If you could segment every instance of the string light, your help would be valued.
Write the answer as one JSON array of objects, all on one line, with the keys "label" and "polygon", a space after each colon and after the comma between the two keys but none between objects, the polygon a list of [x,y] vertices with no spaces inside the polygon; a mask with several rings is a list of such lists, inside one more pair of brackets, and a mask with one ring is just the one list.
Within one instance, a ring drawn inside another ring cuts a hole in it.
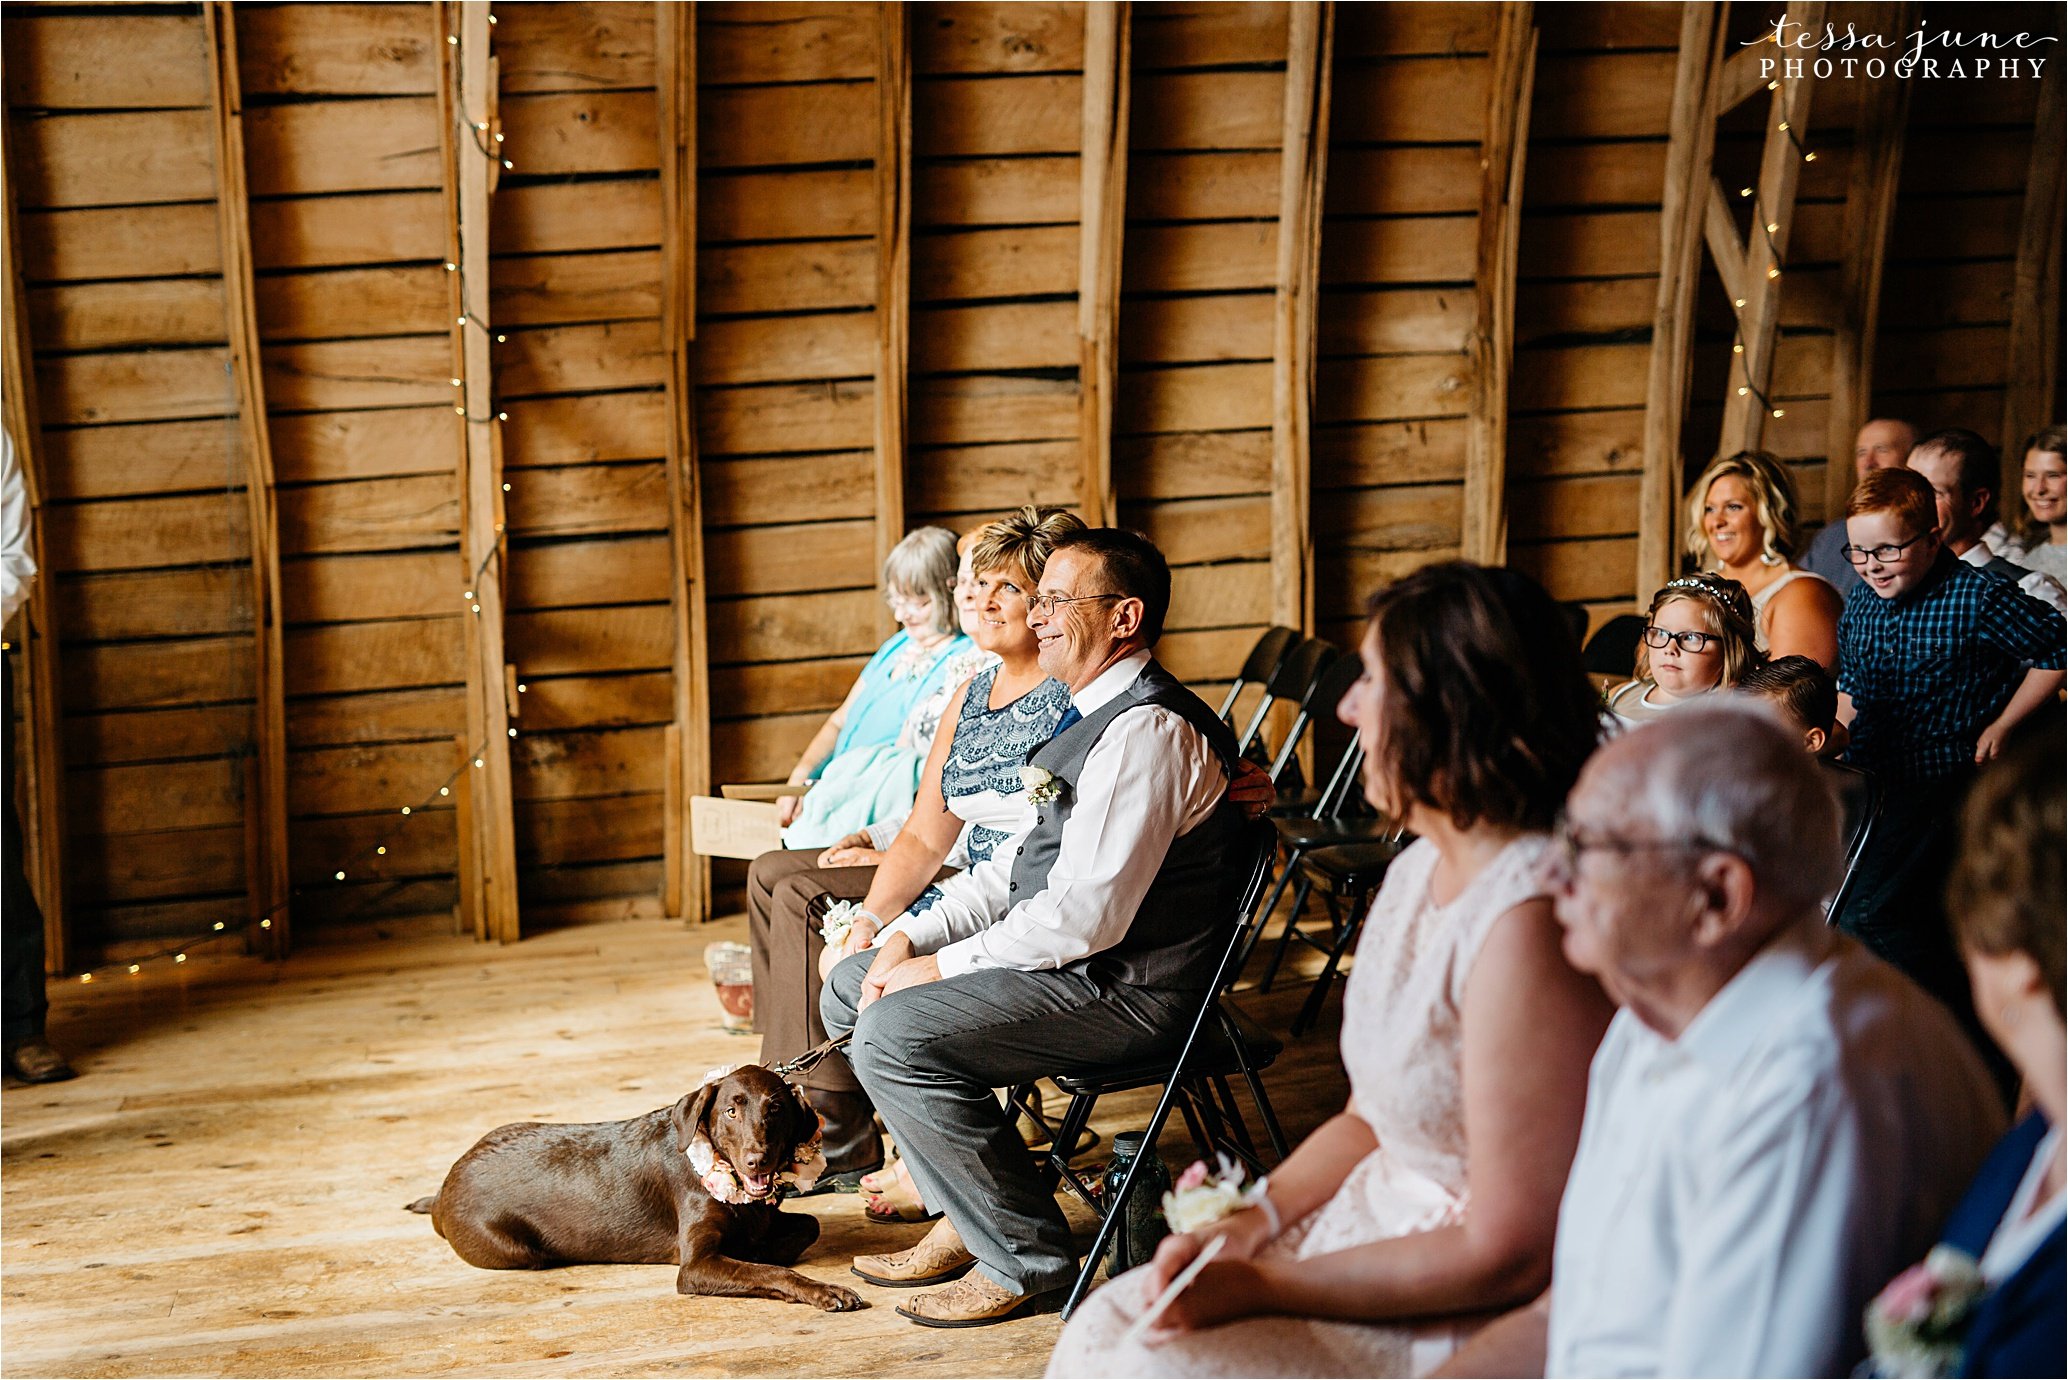
[{"label": "string light", "polygon": [[132,963],[128,965],[128,972],[133,975],[138,974],[141,970],[141,965],[137,963]]}]

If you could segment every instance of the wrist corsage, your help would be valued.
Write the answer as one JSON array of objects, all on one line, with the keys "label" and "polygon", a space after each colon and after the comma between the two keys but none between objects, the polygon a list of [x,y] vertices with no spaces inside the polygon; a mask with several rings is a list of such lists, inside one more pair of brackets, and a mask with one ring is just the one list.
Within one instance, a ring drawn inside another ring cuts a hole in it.
[{"label": "wrist corsage", "polygon": [[1246,1169],[1223,1153],[1218,1158],[1218,1172],[1209,1169],[1203,1160],[1195,1162],[1181,1175],[1172,1189],[1163,1195],[1164,1216],[1172,1231],[1183,1234],[1198,1231],[1249,1207],[1256,1207],[1265,1212],[1275,1237],[1279,1226],[1277,1214],[1268,1197],[1268,1175],[1245,1185]]},{"label": "wrist corsage", "polygon": [[820,934],[826,948],[837,948],[843,943],[857,920],[865,917],[881,928],[880,919],[854,901],[840,900],[832,903],[827,909],[821,921]]},{"label": "wrist corsage", "polygon": [[1042,768],[1030,766],[1020,768],[1020,778],[1027,791],[1029,800],[1037,806],[1051,803],[1061,797],[1062,783],[1054,774]]},{"label": "wrist corsage", "polygon": [[1966,1331],[1987,1285],[1974,1258],[1957,1248],[1942,1245],[1934,1247],[1923,1261],[1900,1274],[1884,1288],[1866,1310],[1865,1333],[1872,1352],[1873,1374],[1890,1377],[1940,1377],[1954,1375],[1961,1366]]}]

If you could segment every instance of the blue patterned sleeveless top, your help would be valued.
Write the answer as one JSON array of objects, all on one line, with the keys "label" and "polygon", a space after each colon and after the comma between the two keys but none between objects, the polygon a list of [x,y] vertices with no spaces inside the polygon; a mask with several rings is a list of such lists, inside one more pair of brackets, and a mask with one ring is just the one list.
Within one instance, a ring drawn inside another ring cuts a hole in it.
[{"label": "blue patterned sleeveless top", "polygon": [[[994,666],[971,679],[942,770],[941,785],[944,798],[951,803],[986,791],[1009,797],[1020,797],[1026,790],[1019,774],[1031,750],[1049,740],[1072,701],[1066,685],[1048,678],[1018,699],[994,711],[987,707],[999,667]],[[1011,833],[973,821],[965,845],[972,864],[986,860]]]}]

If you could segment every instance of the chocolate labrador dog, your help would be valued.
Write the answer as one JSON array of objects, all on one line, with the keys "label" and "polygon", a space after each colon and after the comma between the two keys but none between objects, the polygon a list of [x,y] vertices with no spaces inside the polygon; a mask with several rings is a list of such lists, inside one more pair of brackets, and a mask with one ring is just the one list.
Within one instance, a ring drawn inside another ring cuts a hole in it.
[{"label": "chocolate labrador dog", "polygon": [[774,1205],[780,1178],[815,1179],[824,1162],[817,1148],[818,1118],[797,1089],[760,1065],[714,1071],[705,1084],[673,1105],[627,1121],[589,1124],[514,1123],[490,1132],[454,1164],[437,1194],[407,1206],[432,1216],[434,1226],[465,1262],[486,1269],[521,1269],[581,1263],[678,1263],[676,1290],[684,1294],[762,1297],[805,1303],[831,1312],[862,1308],[864,1300],[847,1288],[814,1281],[788,1268],[815,1240],[821,1227],[815,1217],[782,1212]]}]

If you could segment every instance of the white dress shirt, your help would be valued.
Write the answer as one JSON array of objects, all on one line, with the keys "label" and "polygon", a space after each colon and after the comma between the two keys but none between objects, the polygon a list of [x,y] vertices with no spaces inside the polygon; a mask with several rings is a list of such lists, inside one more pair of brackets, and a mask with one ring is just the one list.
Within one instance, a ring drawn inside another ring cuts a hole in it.
[{"label": "white dress shirt", "polygon": [[1983,1069],[1947,1012],[1896,971],[1811,919],[1778,935],[1671,1040],[1624,1010],[1616,1015],[1592,1064],[1581,1139],[1562,1202],[1555,1249],[1546,1374],[1552,1376],[1811,1376],[1844,1374],[1861,1353],[1861,1310],[1883,1284],[1926,1252],[2002,1126],[2002,1111]]},{"label": "white dress shirt", "polygon": [[[2024,566],[2013,557],[2004,554],[2004,558],[2024,572],[2016,581],[2020,591],[2047,604],[2057,612],[2068,612],[2068,597],[2064,597],[2064,587],[2048,574]],[[1985,536],[1961,554],[1960,559],[1976,568],[1985,568],[2003,552]],[[1990,529],[1993,533],[2002,530],[1999,525]]]},{"label": "white dress shirt", "polygon": [[30,512],[24,475],[19,464],[11,436],[0,429],[0,605],[4,605],[4,612],[0,612],[0,623],[11,622],[18,610],[27,600],[37,569],[31,554],[30,535]]},{"label": "white dress shirt", "polygon": [[[1177,713],[1145,704],[1119,713],[1092,747],[1073,786],[1075,796],[1044,891],[1020,900],[1008,891],[1017,849],[1002,847],[987,861],[942,883],[927,908],[909,911],[883,932],[905,932],[919,954],[934,953],[944,978],[982,967],[1034,970],[1060,968],[1112,947],[1124,937],[1172,842],[1205,821],[1221,801],[1230,783],[1208,741]],[[1146,650],[1120,661],[1071,697],[1078,712],[1088,718],[1128,689],[1151,659]]]}]

